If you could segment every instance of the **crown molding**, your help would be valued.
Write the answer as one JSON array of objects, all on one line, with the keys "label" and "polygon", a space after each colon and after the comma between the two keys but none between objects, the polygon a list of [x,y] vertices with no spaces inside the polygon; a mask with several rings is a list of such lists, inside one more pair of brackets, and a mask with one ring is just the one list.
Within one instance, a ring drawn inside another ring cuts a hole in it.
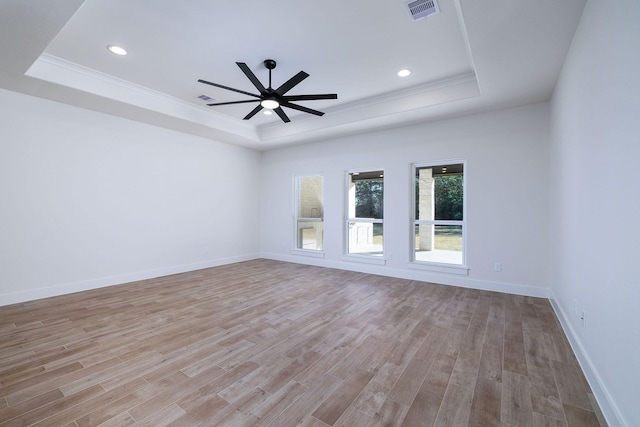
[{"label": "crown molding", "polygon": [[43,53],[30,67],[25,74],[30,77],[54,83],[149,110],[155,112],[164,114],[241,137],[253,142],[258,142],[256,127],[251,124],[234,119],[180,99],[151,89],[66,60],[49,54]]}]

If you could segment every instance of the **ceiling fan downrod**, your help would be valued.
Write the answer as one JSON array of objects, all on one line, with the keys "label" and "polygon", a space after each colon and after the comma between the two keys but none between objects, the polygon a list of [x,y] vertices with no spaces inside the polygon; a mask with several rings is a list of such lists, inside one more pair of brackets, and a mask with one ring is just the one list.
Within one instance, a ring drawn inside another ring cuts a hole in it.
[{"label": "ceiling fan downrod", "polygon": [[275,68],[277,64],[275,60],[269,59],[267,59],[263,62],[265,67],[269,70],[269,80],[268,89],[272,89],[272,75],[271,71]]}]

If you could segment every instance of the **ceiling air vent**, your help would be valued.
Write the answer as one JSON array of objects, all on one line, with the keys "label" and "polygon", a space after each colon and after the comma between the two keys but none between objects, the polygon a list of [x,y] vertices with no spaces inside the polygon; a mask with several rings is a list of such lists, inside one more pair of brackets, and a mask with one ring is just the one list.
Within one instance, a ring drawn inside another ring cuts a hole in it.
[{"label": "ceiling air vent", "polygon": [[405,4],[410,15],[413,21],[417,21],[425,18],[431,15],[439,13],[439,8],[436,0],[411,0],[405,3]]}]

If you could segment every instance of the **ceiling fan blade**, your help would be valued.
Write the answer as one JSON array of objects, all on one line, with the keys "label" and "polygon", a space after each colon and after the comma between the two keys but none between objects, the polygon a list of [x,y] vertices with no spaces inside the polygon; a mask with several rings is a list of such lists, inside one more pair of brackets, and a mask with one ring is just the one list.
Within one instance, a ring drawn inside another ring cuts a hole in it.
[{"label": "ceiling fan blade", "polygon": [[261,96],[241,90],[222,85],[199,79],[198,82],[210,85],[228,90],[247,95],[254,97],[261,98]]},{"label": "ceiling fan blade", "polygon": [[224,105],[237,104],[255,102],[259,102],[260,100],[261,99],[257,99],[253,100],[245,100],[239,101],[225,102],[217,103],[205,104],[208,106],[215,106]]},{"label": "ceiling fan blade", "polygon": [[301,71],[286,82],[274,91],[279,95],[283,95],[310,75],[305,72]]},{"label": "ceiling fan blade", "polygon": [[315,115],[320,116],[324,115],[325,113],[295,104],[288,102],[284,102],[280,105],[290,108]]},{"label": "ceiling fan blade", "polygon": [[246,76],[258,90],[261,94],[265,94],[266,93],[266,89],[265,88],[255,75],[245,63],[240,62],[236,62],[236,63]]},{"label": "ceiling fan blade", "polygon": [[248,120],[264,108],[259,103],[259,105],[255,107],[252,111],[243,118],[243,120]]},{"label": "ceiling fan blade", "polygon": [[283,96],[282,99],[286,101],[293,101],[310,100],[333,99],[337,99],[337,94],[314,94],[310,95],[301,95]]},{"label": "ceiling fan blade", "polygon": [[282,109],[283,108],[279,107],[273,110],[280,118],[281,118],[283,122],[287,123],[290,122],[290,119]]}]

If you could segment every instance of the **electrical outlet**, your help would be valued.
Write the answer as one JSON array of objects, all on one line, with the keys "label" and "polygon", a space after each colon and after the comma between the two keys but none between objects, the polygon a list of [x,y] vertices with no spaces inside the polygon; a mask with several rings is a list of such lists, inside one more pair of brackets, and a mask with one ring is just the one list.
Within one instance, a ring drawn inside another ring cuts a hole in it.
[{"label": "electrical outlet", "polygon": [[497,272],[501,272],[502,270],[502,264],[499,262],[495,262],[494,265],[494,271]]},{"label": "electrical outlet", "polygon": [[586,328],[586,311],[583,309],[581,312],[581,316],[580,316],[582,328]]}]

